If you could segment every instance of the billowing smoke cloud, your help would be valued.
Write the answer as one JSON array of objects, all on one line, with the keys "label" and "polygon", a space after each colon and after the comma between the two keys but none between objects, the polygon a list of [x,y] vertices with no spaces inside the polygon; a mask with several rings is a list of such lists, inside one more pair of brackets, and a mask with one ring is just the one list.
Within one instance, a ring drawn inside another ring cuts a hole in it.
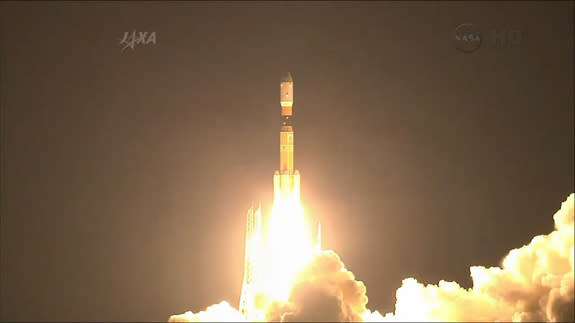
[{"label": "billowing smoke cloud", "polygon": [[[574,208],[575,194],[571,194],[554,215],[555,230],[549,234],[534,237],[529,244],[509,252],[499,267],[488,268],[476,266],[470,268],[473,287],[466,290],[454,282],[441,281],[436,285],[425,285],[412,278],[405,279],[396,293],[397,300],[394,313],[388,313],[384,316],[377,311],[372,312],[366,308],[367,300],[365,284],[355,280],[354,274],[347,270],[338,255],[332,250],[318,252],[298,275],[287,303],[273,302],[267,306],[266,317],[268,321],[298,322],[307,321],[353,322],[362,321],[378,322],[387,321],[524,321],[575,321],[574,276]],[[242,321],[241,315],[227,303],[223,302],[196,314],[190,312],[170,317],[171,322],[184,321]]]},{"label": "billowing smoke cloud", "polygon": [[277,302],[270,305],[267,310],[266,317],[267,321],[298,322],[315,322],[319,321],[340,322],[355,322],[363,320],[360,315],[366,311],[367,298],[365,285],[361,281],[356,281],[353,273],[344,268],[343,263],[335,252],[329,250],[317,253],[314,257],[297,276],[289,298],[288,302],[281,304]]},{"label": "billowing smoke cloud", "polygon": [[396,293],[397,300],[394,314],[386,314],[387,320],[414,321],[558,321],[575,321],[574,312],[575,305],[574,296],[574,194],[571,194],[554,215],[555,230],[549,234],[534,237],[529,244],[517,249],[512,249],[502,262],[501,267],[488,268],[476,266],[470,268],[473,285],[472,289],[464,289],[454,282],[440,281],[438,285],[424,285],[411,278],[405,279]]},{"label": "billowing smoke cloud", "polygon": [[175,315],[170,316],[168,322],[246,322],[245,318],[234,308],[230,304],[225,301],[220,302],[220,303],[210,306],[205,310],[194,314],[193,312],[189,311],[183,314]]}]

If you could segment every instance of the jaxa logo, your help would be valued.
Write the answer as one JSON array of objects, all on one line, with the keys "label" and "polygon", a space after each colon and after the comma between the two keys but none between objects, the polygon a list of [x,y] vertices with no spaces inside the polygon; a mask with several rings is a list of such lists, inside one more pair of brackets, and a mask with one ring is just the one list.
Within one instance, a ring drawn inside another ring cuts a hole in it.
[{"label": "jaxa logo", "polygon": [[135,49],[135,45],[142,44],[146,45],[151,44],[156,45],[156,32],[150,32],[152,33],[144,32],[136,32],[135,30],[132,32],[125,32],[123,37],[120,41],[119,45],[122,46],[121,51],[123,51],[127,48]]},{"label": "jaxa logo", "polygon": [[453,40],[457,49],[461,51],[469,53],[475,51],[480,47],[482,39],[481,32],[478,27],[470,23],[465,23],[460,25],[455,29],[454,34],[454,38]]}]

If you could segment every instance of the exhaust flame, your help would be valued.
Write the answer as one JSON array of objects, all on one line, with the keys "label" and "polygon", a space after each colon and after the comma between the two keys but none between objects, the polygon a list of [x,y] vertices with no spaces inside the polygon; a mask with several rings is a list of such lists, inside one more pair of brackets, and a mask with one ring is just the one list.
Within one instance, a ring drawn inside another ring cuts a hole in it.
[{"label": "exhaust flame", "polygon": [[[473,285],[471,289],[465,289],[455,282],[440,281],[437,285],[425,285],[412,278],[405,279],[396,293],[395,312],[382,315],[377,311],[371,312],[367,307],[366,286],[347,270],[338,255],[332,250],[313,253],[305,228],[303,212],[299,201],[287,201],[274,207],[269,229],[270,239],[267,246],[267,253],[275,258],[265,264],[279,270],[269,277],[287,279],[278,283],[270,278],[264,280],[274,286],[268,291],[271,301],[266,304],[266,320],[271,321],[331,321],[335,322],[354,321],[376,322],[409,321],[575,321],[574,276],[574,208],[575,194],[571,194],[554,215],[555,230],[549,234],[534,237],[529,244],[513,250],[504,258],[500,267],[489,268],[474,266],[470,268]],[[171,322],[228,321],[244,321],[242,314],[223,301],[196,314],[189,312],[169,317]]]},{"label": "exhaust flame", "polygon": [[268,228],[265,269],[267,274],[265,280],[266,292],[267,296],[273,300],[285,301],[288,299],[290,290],[294,283],[295,275],[310,261],[313,249],[306,225],[304,213],[300,199],[295,196],[277,199],[274,203],[270,218],[270,223]]}]

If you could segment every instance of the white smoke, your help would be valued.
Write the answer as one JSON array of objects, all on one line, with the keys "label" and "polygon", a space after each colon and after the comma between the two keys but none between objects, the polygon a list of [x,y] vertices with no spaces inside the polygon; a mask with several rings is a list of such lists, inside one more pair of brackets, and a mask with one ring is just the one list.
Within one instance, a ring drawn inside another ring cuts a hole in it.
[{"label": "white smoke", "polygon": [[247,322],[241,313],[240,313],[228,303],[225,301],[220,302],[220,303],[210,306],[205,310],[194,314],[193,312],[189,311],[183,314],[174,315],[170,316],[168,322]]},{"label": "white smoke", "polygon": [[[474,266],[470,268],[473,285],[471,289],[464,289],[455,282],[440,281],[437,285],[425,285],[412,278],[405,279],[396,293],[397,300],[394,313],[388,313],[384,316],[377,311],[372,312],[366,308],[367,300],[365,285],[354,277],[345,267],[338,255],[332,251],[318,252],[299,274],[286,303],[272,302],[267,309],[267,319],[271,321],[328,321],[332,322],[361,321],[376,322],[399,321],[541,321],[575,321],[574,274],[574,206],[575,194],[571,194],[554,215],[555,230],[548,234],[534,237],[530,243],[520,248],[511,250],[504,258],[500,267],[490,267]],[[225,301],[196,314],[190,312],[169,317],[171,322],[206,322],[245,321],[240,313]]]},{"label": "white smoke", "polygon": [[266,317],[269,321],[296,322],[354,322],[363,320],[360,315],[366,311],[367,298],[365,285],[360,281],[356,281],[353,273],[347,270],[338,255],[332,249],[315,253],[312,259],[297,276],[291,291],[289,299],[285,304],[277,302],[268,307]]},{"label": "white smoke", "polygon": [[555,229],[551,234],[535,236],[530,243],[520,248],[511,250],[502,262],[501,267],[486,268],[481,266],[474,266],[470,268],[473,285],[471,289],[464,289],[454,282],[440,281],[438,285],[423,285],[413,278],[405,279],[396,293],[397,300],[394,314],[389,312],[386,316],[386,320],[413,321],[509,321],[521,322],[526,321],[574,321],[574,194],[571,194],[554,215]]}]

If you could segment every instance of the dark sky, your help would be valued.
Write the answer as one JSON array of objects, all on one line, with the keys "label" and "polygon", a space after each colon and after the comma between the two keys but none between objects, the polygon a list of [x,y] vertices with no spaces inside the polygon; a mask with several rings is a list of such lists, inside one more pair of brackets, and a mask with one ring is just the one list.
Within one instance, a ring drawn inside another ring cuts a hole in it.
[{"label": "dark sky", "polygon": [[[470,287],[469,265],[496,266],[507,251],[553,229],[552,215],[574,188],[573,29],[573,2],[456,3],[412,2],[252,2],[1,3],[2,183],[1,261],[2,320],[162,321],[175,312],[197,311],[225,299],[237,306],[242,279],[245,214],[251,202],[262,198],[265,210],[271,209],[272,175],[279,165],[279,82],[282,71],[291,71],[295,81],[295,165],[302,175],[302,198],[308,215],[323,222],[324,248],[334,248],[357,278],[366,282],[370,308],[391,312],[402,279],[411,276],[429,284],[445,278]],[[453,43],[455,27],[469,22],[486,30],[480,49],[464,54]],[[126,31],[156,32],[156,42],[121,51],[119,41]],[[522,41],[514,46],[494,47],[489,36],[493,30],[520,30]]]}]

